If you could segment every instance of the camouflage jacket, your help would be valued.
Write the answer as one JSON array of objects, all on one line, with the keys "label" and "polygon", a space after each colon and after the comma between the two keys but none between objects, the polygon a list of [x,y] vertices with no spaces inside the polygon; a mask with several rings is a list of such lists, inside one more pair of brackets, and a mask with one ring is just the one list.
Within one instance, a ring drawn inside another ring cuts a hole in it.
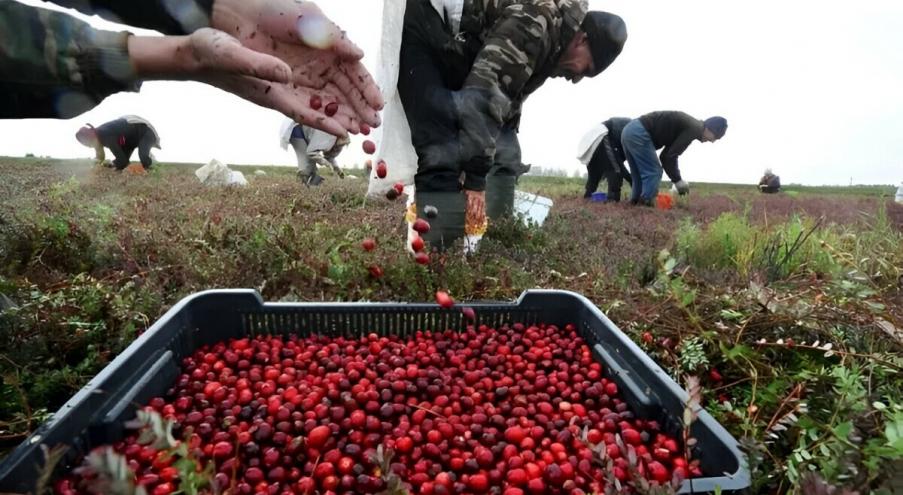
[{"label": "camouflage jacket", "polygon": [[491,90],[496,87],[512,102],[511,116],[519,113],[520,104],[552,75],[562,52],[577,32],[587,12],[587,0],[465,0],[460,25],[460,33],[478,38],[481,46],[464,86]]},{"label": "camouflage jacket", "polygon": [[537,89],[554,73],[561,54],[579,30],[587,11],[587,0],[464,0],[459,32],[455,38],[466,59],[473,60],[461,91],[455,93],[455,103],[460,121],[459,139],[461,168],[465,172],[464,187],[470,190],[482,190],[485,186],[485,177],[495,162],[496,141],[502,127],[516,129],[519,124],[521,105],[528,95]]},{"label": "camouflage jacket", "polygon": [[[89,110],[110,94],[121,91],[137,91],[140,86],[128,57],[127,44],[129,33],[98,30],[68,14],[29,6],[10,0],[0,0],[0,118],[69,118]],[[111,0],[54,0],[62,6],[75,8],[87,14],[102,13],[109,18],[134,26],[161,31],[165,34],[185,34],[207,24],[212,0],[183,3],[194,5],[191,16],[180,16],[183,21],[171,15],[160,0],[131,0],[126,2]]]}]

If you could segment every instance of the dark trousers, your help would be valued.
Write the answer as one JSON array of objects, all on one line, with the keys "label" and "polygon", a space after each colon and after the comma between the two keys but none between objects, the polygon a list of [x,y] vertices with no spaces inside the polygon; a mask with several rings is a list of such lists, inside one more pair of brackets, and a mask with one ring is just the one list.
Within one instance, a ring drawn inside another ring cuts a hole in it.
[{"label": "dark trousers", "polygon": [[149,127],[142,123],[129,123],[124,119],[117,119],[101,126],[96,129],[100,144],[111,151],[114,156],[113,166],[118,170],[122,170],[128,166],[131,156],[137,147],[140,160],[145,169],[149,169],[152,164],[150,153],[157,141],[157,137]]},{"label": "dark trousers", "polygon": [[603,141],[596,149],[587,167],[588,175],[585,190],[584,199],[589,197],[598,189],[598,185],[604,176],[608,185],[607,191],[608,201],[620,201],[622,184],[624,182],[631,183],[631,176],[627,169],[626,164],[622,163],[612,163],[611,159],[606,151],[606,140],[609,140],[609,136],[604,136]]},{"label": "dark trousers", "polygon": [[152,132],[148,129],[135,144],[127,140],[124,145],[114,144],[109,147],[115,158],[113,162],[114,167],[118,170],[122,170],[128,166],[130,159],[136,147],[138,150],[140,162],[145,169],[150,169],[152,165],[152,161],[150,153],[156,139]]},{"label": "dark trousers", "polygon": [[622,132],[622,145],[630,166],[632,181],[631,202],[643,202],[647,204],[652,204],[658,194],[663,171],[655,146],[649,133],[638,118],[628,124]]},{"label": "dark trousers", "polygon": [[[473,45],[478,40],[456,41],[438,13],[433,9],[429,0],[407,0],[401,51],[398,88],[411,132],[412,142],[418,157],[418,169],[415,179],[416,190],[426,192],[457,192],[461,190],[461,166],[458,149],[459,143],[458,132],[460,125],[452,93],[461,89],[473,63],[477,51]],[[522,166],[520,149],[515,128],[503,128],[496,143],[497,151],[492,173],[500,175],[516,175]]]}]

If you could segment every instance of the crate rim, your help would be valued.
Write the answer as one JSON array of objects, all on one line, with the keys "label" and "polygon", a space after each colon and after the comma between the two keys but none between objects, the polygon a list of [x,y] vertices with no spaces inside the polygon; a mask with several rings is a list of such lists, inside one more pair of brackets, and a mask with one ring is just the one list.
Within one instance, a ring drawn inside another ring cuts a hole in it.
[{"label": "crate rim", "polygon": [[[262,309],[273,308],[359,308],[368,306],[392,308],[399,307],[437,311],[438,304],[431,302],[383,301],[335,302],[300,301],[296,302],[266,302],[258,290],[247,288],[222,288],[199,291],[183,297],[162,315],[143,333],[131,343],[62,405],[52,416],[7,455],[0,464],[0,479],[4,478],[12,466],[11,460],[42,440],[44,432],[51,429],[64,418],[66,411],[73,408],[98,390],[98,384],[102,383],[159,331],[163,329],[172,318],[197,301],[207,297],[221,295],[240,295],[253,297]],[[614,336],[646,366],[655,372],[656,378],[685,404],[689,397],[686,391],[676,382],[589,299],[580,293],[568,290],[534,288],[525,290],[513,301],[458,301],[455,306],[471,306],[477,308],[516,308],[522,305],[525,299],[534,296],[553,295],[573,298],[604,323],[618,330]],[[749,486],[750,477],[745,464],[745,458],[732,435],[701,406],[696,410],[699,414],[697,421],[702,422],[719,437],[727,439],[726,446],[736,460],[738,468],[734,473],[723,473],[721,477],[710,477],[685,480],[678,493],[696,493],[692,485],[699,484],[729,490],[745,489]],[[456,312],[455,308],[438,311]],[[717,480],[723,480],[728,482],[718,484]],[[711,491],[707,488],[700,487],[702,491]]]}]

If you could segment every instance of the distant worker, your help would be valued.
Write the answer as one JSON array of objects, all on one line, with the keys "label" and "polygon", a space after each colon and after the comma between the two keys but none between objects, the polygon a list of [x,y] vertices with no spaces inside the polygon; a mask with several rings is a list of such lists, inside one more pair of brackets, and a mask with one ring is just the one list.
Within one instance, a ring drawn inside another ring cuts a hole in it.
[{"label": "distant worker", "polygon": [[[622,131],[622,143],[626,157],[630,166],[632,180],[631,203],[653,206],[658,193],[663,170],[674,184],[680,195],[689,194],[689,184],[682,179],[678,164],[678,158],[695,139],[704,142],[715,142],[725,135],[728,126],[725,117],[711,117],[703,122],[683,112],[675,111],[659,111],[647,114],[630,122]],[[656,157],[656,150],[664,148],[660,155]]]},{"label": "distant worker", "polygon": [[134,150],[138,149],[140,161],[145,170],[150,169],[154,160],[151,154],[151,148],[161,149],[159,135],[152,125],[146,120],[134,115],[127,115],[104,124],[96,128],[88,123],[76,132],[76,139],[83,145],[95,150],[95,158],[97,163],[106,165],[104,148],[108,148],[115,155],[111,166],[120,171],[128,166]]},{"label": "distant worker", "polygon": [[781,191],[780,177],[774,174],[770,168],[767,168],[764,173],[763,177],[760,179],[758,187],[761,193],[772,194],[780,192]]},{"label": "distant worker", "polygon": [[281,129],[281,145],[284,150],[290,144],[295,152],[298,164],[298,176],[306,186],[317,186],[324,180],[317,172],[317,165],[331,168],[339,178],[344,178],[343,172],[336,162],[336,158],[350,142],[347,137],[340,138],[325,132],[306,126],[299,125],[287,118]]},{"label": "distant worker", "polygon": [[580,142],[578,159],[587,167],[588,175],[585,190],[584,198],[590,198],[595,193],[602,178],[605,177],[608,185],[606,202],[620,202],[622,181],[631,182],[631,175],[625,163],[626,159],[621,141],[622,131],[632,119],[621,117],[613,117],[593,127]]}]

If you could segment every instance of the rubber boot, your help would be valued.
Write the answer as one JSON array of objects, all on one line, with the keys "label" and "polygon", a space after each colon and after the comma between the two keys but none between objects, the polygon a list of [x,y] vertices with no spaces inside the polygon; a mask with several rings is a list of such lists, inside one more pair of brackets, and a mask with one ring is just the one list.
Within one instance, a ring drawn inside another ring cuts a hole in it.
[{"label": "rubber boot", "polygon": [[517,179],[514,175],[503,175],[491,174],[486,177],[486,210],[487,216],[491,222],[509,218],[513,215],[514,207],[514,196]]},{"label": "rubber boot", "polygon": [[[430,225],[430,231],[420,236],[433,247],[443,251],[454,247],[464,237],[465,213],[465,197],[463,192],[423,192],[418,189],[415,193],[415,201],[417,209],[417,217],[425,219]],[[439,213],[432,219],[426,215],[423,210],[428,206],[434,206]]]}]

